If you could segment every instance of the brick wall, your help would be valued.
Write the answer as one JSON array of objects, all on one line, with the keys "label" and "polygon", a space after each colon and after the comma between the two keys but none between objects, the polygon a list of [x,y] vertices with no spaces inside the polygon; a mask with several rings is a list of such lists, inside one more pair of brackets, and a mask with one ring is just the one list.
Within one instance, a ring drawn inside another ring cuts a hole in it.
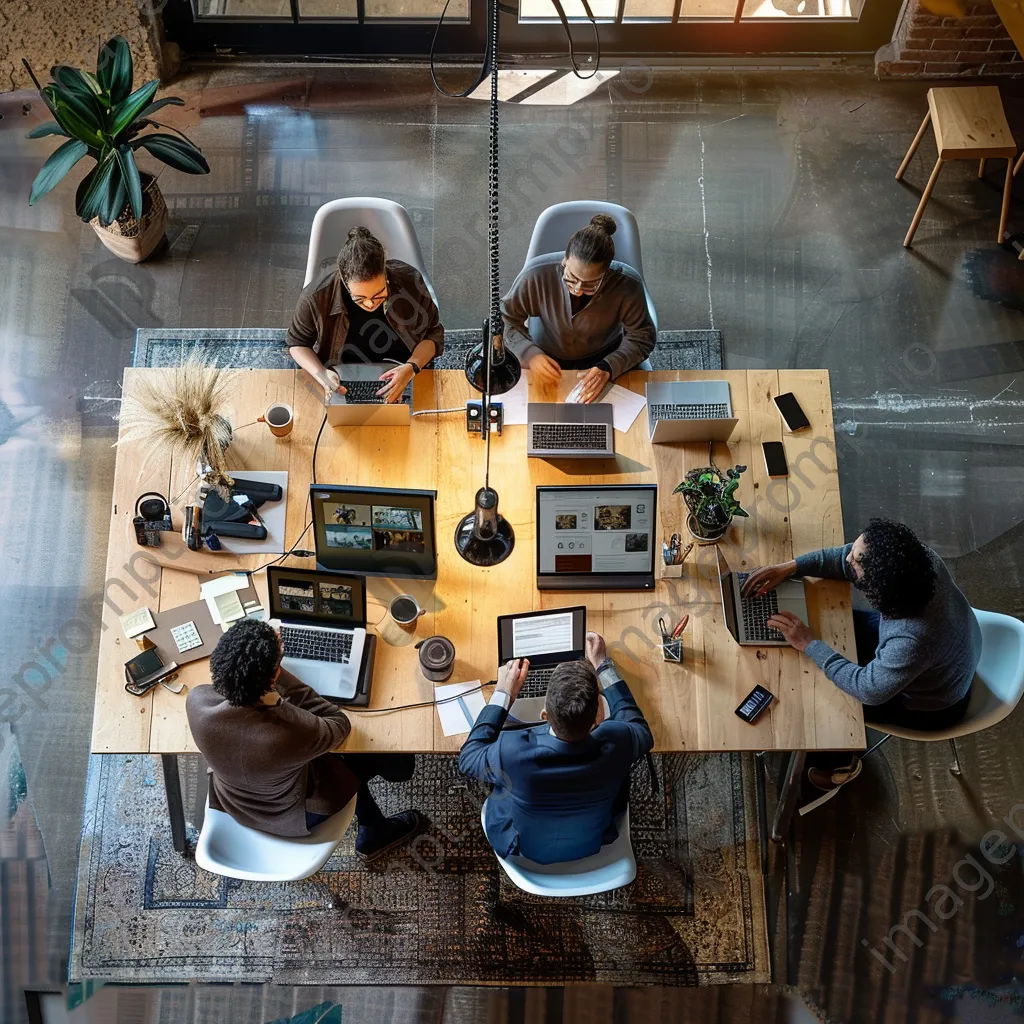
[{"label": "brick wall", "polygon": [[966,3],[962,17],[935,16],[917,0],[906,0],[899,16],[893,40],[876,53],[875,64],[877,76],[964,77],[983,75],[1024,75],[1024,63],[990,0]]}]

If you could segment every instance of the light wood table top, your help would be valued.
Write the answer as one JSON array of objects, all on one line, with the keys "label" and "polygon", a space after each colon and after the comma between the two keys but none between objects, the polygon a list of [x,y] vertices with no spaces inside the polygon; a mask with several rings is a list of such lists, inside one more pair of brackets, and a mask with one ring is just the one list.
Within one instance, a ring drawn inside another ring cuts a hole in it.
[{"label": "light wood table top", "polygon": [[[837,689],[808,658],[789,648],[739,647],[725,627],[718,588],[718,550],[729,569],[743,570],[844,541],[828,373],[814,370],[629,373],[618,382],[642,394],[646,379],[727,379],[739,423],[729,443],[714,443],[714,462],[723,470],[737,463],[748,466],[737,495],[751,518],[737,518],[721,545],[693,549],[680,580],[660,580],[654,592],[539,592],[535,586],[535,486],[543,484],[659,483],[657,563],[662,539],[684,530],[685,504],[671,492],[688,469],[707,465],[708,444],[650,445],[643,412],[626,434],[616,432],[616,461],[526,459],[524,426],[511,426],[492,438],[491,481],[517,537],[514,552],[502,565],[482,570],[463,561],[451,542],[457,522],[470,510],[484,474],[484,444],[466,431],[464,414],[415,417],[410,428],[325,428],[317,456],[317,480],[323,483],[436,489],[437,581],[367,579],[369,630],[396,593],[411,592],[427,610],[406,647],[378,641],[371,707],[383,709],[432,699],[433,685],[420,674],[414,642],[434,634],[446,635],[456,646],[455,681],[495,678],[498,614],[582,604],[588,608],[588,628],[600,631],[653,729],[656,751],[856,749],[865,745],[861,705]],[[123,664],[137,649],[121,632],[118,615],[145,604],[161,611],[198,599],[199,573],[257,567],[275,556],[189,553],[175,532],[160,549],[137,547],[131,523],[135,498],[150,489],[172,497],[176,527],[195,491],[194,468],[151,457],[137,445],[124,445],[117,453],[92,752],[196,752],[186,719],[185,696],[157,687],[141,699],[123,689]],[[322,400],[298,370],[246,372],[228,418],[247,425],[276,400],[291,403],[297,423],[290,437],[276,440],[262,424],[237,429],[229,455],[237,470],[288,470],[287,546],[292,546],[309,519],[307,498],[314,441],[322,419]],[[444,737],[434,707],[374,714],[351,713],[354,728],[344,748],[350,751],[456,752],[465,737]],[[839,581],[815,581],[808,584],[809,623],[816,634],[849,658],[855,656],[849,586]],[[415,409],[444,409],[462,406],[473,394],[462,372],[428,370],[415,379]],[[659,615],[674,623],[684,611],[690,613],[682,666],[662,661],[657,625]],[[792,390],[812,423],[803,436],[786,434],[771,397]],[[754,726],[744,723],[733,711],[757,682],[779,698]],[[762,440],[783,440],[790,468],[788,480],[768,480],[760,447]],[[179,678],[189,687],[209,681],[208,661],[186,665]],[[576,375],[568,373],[559,388],[532,388],[533,400],[553,400],[569,391]],[[164,370],[127,369],[123,392],[130,395],[143,375],[160,375]],[[179,568],[159,568],[147,560],[150,553]],[[255,585],[266,598],[266,573],[259,573]],[[290,559],[288,564],[313,568],[313,560]],[[314,547],[310,530],[299,547]]]}]

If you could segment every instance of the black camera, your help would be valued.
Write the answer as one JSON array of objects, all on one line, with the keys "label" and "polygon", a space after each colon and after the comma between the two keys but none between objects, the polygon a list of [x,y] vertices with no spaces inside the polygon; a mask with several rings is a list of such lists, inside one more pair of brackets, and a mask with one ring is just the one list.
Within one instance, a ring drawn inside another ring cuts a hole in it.
[{"label": "black camera", "polygon": [[146,492],[137,499],[133,521],[137,543],[141,546],[161,546],[160,532],[172,531],[171,511],[168,500],[157,492]]}]

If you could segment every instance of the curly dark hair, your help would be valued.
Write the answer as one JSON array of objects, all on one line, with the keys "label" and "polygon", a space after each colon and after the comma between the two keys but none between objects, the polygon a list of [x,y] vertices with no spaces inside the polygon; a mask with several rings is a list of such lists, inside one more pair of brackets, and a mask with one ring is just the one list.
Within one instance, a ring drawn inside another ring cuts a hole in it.
[{"label": "curly dark hair", "polygon": [[346,288],[351,283],[358,283],[371,280],[386,272],[386,256],[383,244],[365,226],[356,226],[349,231],[346,243],[340,251],[337,260],[337,266]]},{"label": "curly dark hair", "polygon": [[280,640],[272,626],[265,622],[244,618],[237,621],[220,639],[210,657],[212,681],[215,690],[235,706],[244,706],[255,702],[271,689],[274,677],[282,656]]},{"label": "curly dark hair", "polygon": [[933,598],[936,584],[936,572],[929,552],[907,525],[887,519],[873,518],[862,533],[866,550],[859,561],[864,575],[858,585],[875,609],[885,616],[900,618],[918,616]]},{"label": "curly dark hair", "polygon": [[545,701],[546,718],[559,738],[569,742],[581,741],[588,735],[594,724],[598,707],[598,680],[594,669],[590,663],[584,660],[560,663],[552,672]]}]

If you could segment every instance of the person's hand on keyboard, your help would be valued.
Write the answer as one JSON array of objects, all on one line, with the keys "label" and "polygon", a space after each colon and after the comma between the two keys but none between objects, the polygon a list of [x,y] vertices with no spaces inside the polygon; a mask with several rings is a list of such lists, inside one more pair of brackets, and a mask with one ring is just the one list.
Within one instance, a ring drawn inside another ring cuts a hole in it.
[{"label": "person's hand on keyboard", "polygon": [[383,385],[381,389],[377,391],[377,395],[383,398],[389,403],[394,403],[400,400],[405,388],[415,375],[412,365],[408,363],[403,363],[387,370],[381,375],[380,379]]},{"label": "person's hand on keyboard", "polygon": [[784,611],[778,611],[767,622],[768,627],[779,631],[789,644],[798,651],[804,651],[810,642],[815,639],[809,628],[792,612]]},{"label": "person's hand on keyboard", "polygon": [[741,596],[745,599],[762,595],[774,589],[793,575],[796,571],[796,562],[795,560],[784,563],[759,567],[752,570],[743,582],[741,589]]},{"label": "person's hand on keyboard", "polygon": [[322,378],[318,378],[320,383],[324,386],[325,394],[325,402],[329,402],[332,395],[336,392],[341,395],[346,394],[346,389],[341,383],[339,375],[336,371],[329,369],[325,369]]},{"label": "person's hand on keyboard", "polygon": [[496,692],[503,692],[509,696],[510,704],[515,700],[529,671],[529,659],[513,659],[499,669],[496,688]]}]

